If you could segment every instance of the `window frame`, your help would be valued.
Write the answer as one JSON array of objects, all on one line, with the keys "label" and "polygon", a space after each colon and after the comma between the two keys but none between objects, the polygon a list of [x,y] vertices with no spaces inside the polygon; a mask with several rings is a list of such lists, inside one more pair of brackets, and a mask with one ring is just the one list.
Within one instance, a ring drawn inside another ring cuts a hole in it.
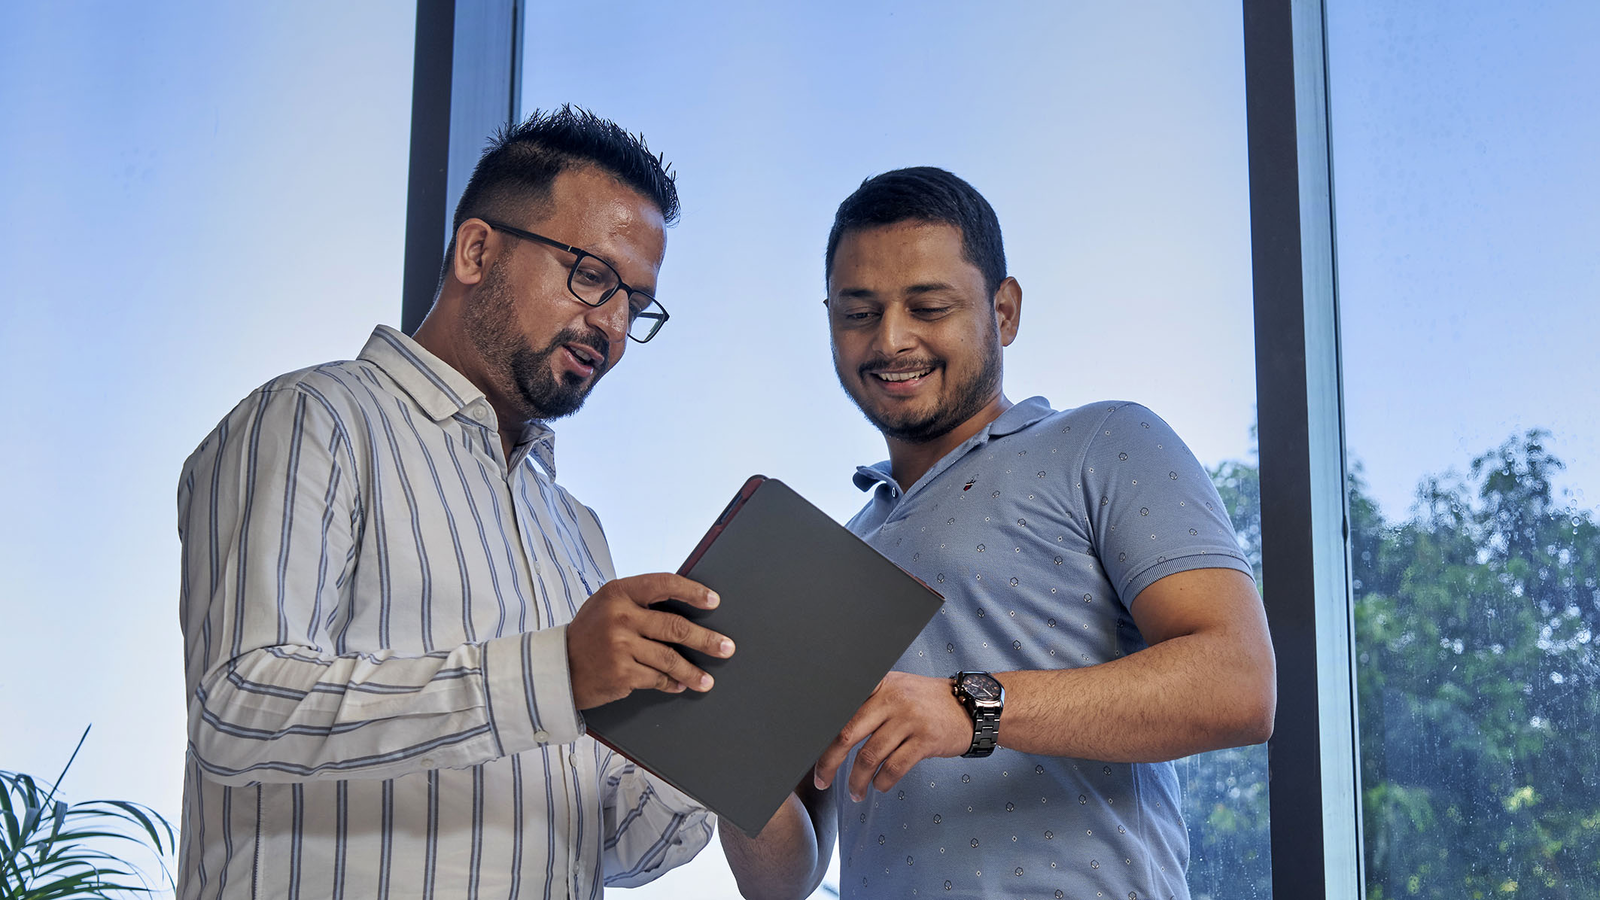
[{"label": "window frame", "polygon": [[[1268,750],[1273,896],[1279,900],[1364,897],[1345,455],[1328,107],[1324,0],[1242,0],[1263,556],[1264,600],[1278,661],[1278,717]],[[451,203],[460,193],[488,135],[519,116],[524,0],[418,0],[402,328],[412,334],[425,315],[437,288],[440,259],[450,236]]]}]

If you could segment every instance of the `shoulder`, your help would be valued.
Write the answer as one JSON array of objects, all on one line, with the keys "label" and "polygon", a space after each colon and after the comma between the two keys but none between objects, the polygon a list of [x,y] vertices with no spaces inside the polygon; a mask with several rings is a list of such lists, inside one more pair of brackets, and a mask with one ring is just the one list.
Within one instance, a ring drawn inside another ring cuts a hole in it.
[{"label": "shoulder", "polygon": [[1085,438],[1099,445],[1167,445],[1175,441],[1181,443],[1172,427],[1158,414],[1148,406],[1134,401],[1109,400],[1087,404],[1069,412],[1078,415],[1088,428]]},{"label": "shoulder", "polygon": [[352,424],[363,420],[362,408],[373,402],[379,375],[371,364],[357,360],[331,362],[282,374],[251,391],[227,413],[197,449],[197,453],[245,434],[278,432],[291,427],[298,431],[328,432],[347,437]]},{"label": "shoulder", "polygon": [[1031,443],[1044,442],[1056,447],[1085,450],[1093,445],[1126,442],[1167,442],[1174,435],[1169,425],[1150,408],[1137,402],[1122,400],[1104,400],[1084,404],[1074,408],[1054,411],[1032,423],[1018,435]]}]

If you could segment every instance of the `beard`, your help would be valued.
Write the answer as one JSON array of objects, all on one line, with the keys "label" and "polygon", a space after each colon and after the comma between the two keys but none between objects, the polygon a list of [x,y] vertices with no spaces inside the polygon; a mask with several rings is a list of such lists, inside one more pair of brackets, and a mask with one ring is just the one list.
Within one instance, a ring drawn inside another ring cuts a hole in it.
[{"label": "beard", "polygon": [[[886,437],[914,444],[926,443],[939,439],[981,411],[999,392],[1001,376],[1001,355],[998,333],[991,320],[988,339],[984,343],[984,354],[977,371],[964,380],[948,385],[933,409],[924,412],[906,409],[890,411],[873,408],[856,390],[836,364],[835,368],[841,385],[867,420]],[[949,378],[949,370],[945,360],[928,357],[909,361],[918,366],[939,367],[944,378]],[[861,365],[856,376],[863,380],[873,377],[866,370],[889,363],[888,358],[875,358]]]},{"label": "beard", "polygon": [[[568,328],[561,331],[542,349],[532,348],[516,327],[515,301],[498,259],[485,274],[483,281],[466,305],[463,316],[466,335],[489,369],[508,378],[528,418],[549,420],[561,418],[579,410],[594,386],[609,369],[609,340],[599,328]],[[596,352],[600,359],[589,379],[564,370],[558,380],[552,358],[568,343],[586,345]]]}]

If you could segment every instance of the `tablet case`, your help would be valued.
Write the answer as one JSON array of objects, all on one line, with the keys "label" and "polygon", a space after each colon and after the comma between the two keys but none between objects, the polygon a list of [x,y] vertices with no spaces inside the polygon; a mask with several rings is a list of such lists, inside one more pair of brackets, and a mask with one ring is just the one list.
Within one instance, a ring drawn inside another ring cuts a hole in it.
[{"label": "tablet case", "polygon": [[679,572],[719,593],[720,607],[707,612],[672,600],[660,605],[730,637],[738,649],[726,661],[678,647],[690,661],[713,675],[716,685],[707,693],[640,690],[621,700],[584,711],[588,733],[691,796],[752,837],[759,832],[942,604],[940,595],[884,557],[778,480],[755,476],[748,480]]}]

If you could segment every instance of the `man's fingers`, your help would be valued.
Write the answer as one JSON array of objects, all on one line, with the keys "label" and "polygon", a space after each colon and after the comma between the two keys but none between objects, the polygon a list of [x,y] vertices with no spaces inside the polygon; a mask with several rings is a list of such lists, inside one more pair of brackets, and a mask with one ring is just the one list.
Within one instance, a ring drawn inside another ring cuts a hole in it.
[{"label": "man's fingers", "polygon": [[721,602],[716,593],[702,584],[672,573],[653,573],[614,580],[608,583],[623,591],[640,607],[666,600],[677,600],[702,609],[713,609]]},{"label": "man's fingers", "polygon": [[817,789],[824,790],[832,783],[838,769],[844,761],[853,746],[872,735],[884,722],[883,712],[874,701],[875,694],[856,712],[819,759],[814,768],[813,782]]},{"label": "man's fingers", "polygon": [[[848,779],[849,792],[853,800],[860,801],[865,797],[867,789],[877,783],[879,779],[886,779],[886,783],[878,786],[881,791],[899,780],[916,760],[907,765],[901,750],[905,745],[906,735],[892,723],[885,723],[884,727],[875,732],[862,746],[857,753],[854,765]],[[896,771],[881,774],[880,769],[894,761],[903,767]]]},{"label": "man's fingers", "polygon": [[730,657],[735,649],[733,642],[725,636],[696,624],[681,616],[672,613],[657,611],[649,611],[640,628],[640,633],[645,637],[668,644],[675,644],[699,651],[713,657],[724,658]]},{"label": "man's fingers", "polygon": [[[634,654],[637,662],[659,674],[663,678],[697,691],[702,692],[710,690],[714,682],[712,676],[693,665],[668,646],[653,642],[643,642]],[[648,685],[664,690],[660,685]]]}]

